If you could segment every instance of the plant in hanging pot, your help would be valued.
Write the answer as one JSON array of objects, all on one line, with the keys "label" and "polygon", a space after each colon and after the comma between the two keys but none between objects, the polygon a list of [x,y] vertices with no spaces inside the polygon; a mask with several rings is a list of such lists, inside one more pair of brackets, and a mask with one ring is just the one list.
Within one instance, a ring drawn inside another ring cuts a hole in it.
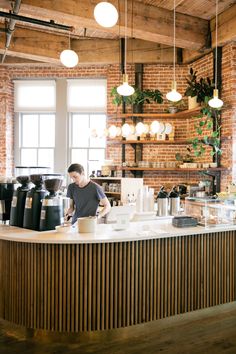
[{"label": "plant in hanging pot", "polygon": [[143,105],[141,104],[146,103],[150,104],[152,102],[159,103],[159,104],[163,103],[163,95],[158,89],[152,90],[151,89],[141,90],[139,88],[135,88],[135,92],[130,96],[121,96],[117,91],[117,87],[113,87],[111,90],[110,96],[113,97],[112,102],[114,104],[119,107],[123,102],[128,105]]}]

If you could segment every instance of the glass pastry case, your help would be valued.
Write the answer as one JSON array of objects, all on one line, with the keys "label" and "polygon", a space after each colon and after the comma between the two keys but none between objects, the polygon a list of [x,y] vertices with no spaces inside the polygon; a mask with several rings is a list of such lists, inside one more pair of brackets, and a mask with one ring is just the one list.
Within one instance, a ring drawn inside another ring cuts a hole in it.
[{"label": "glass pastry case", "polygon": [[185,214],[189,216],[197,218],[198,224],[207,227],[221,226],[228,225],[232,225],[236,224],[236,197],[227,199],[208,197],[203,198],[191,197],[186,197],[185,200]]}]

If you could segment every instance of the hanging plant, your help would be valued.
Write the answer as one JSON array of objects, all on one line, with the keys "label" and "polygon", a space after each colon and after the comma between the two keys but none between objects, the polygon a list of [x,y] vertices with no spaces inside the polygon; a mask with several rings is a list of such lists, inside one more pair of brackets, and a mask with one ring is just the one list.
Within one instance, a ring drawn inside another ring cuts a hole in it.
[{"label": "hanging plant", "polygon": [[144,103],[148,103],[149,104],[152,102],[159,103],[157,104],[162,104],[163,102],[163,95],[158,89],[152,90],[148,89],[144,90],[140,90],[139,88],[135,88],[135,91],[133,95],[129,96],[121,96],[117,91],[117,87],[113,87],[111,91],[110,95],[112,98],[113,96],[112,103],[118,106],[120,106],[123,102],[128,105],[140,105]]},{"label": "hanging plant", "polygon": [[[203,155],[206,151],[206,147],[207,145],[212,147],[211,156],[217,155],[221,155],[222,151],[220,147],[220,130],[221,128],[219,123],[220,117],[220,109],[214,109],[208,106],[209,97],[206,96],[204,106],[200,111],[200,112],[196,117],[198,120],[194,126],[198,136],[191,140],[192,147],[194,152],[194,155],[198,157]],[[215,120],[215,128],[213,131],[213,120]]]}]

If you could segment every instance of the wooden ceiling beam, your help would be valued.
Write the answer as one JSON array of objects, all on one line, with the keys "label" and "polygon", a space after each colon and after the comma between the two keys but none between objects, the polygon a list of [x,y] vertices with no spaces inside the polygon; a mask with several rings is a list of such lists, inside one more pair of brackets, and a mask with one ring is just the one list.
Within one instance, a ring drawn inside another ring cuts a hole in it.
[{"label": "wooden ceiling beam", "polygon": [[[59,58],[61,51],[68,48],[68,40],[67,36],[58,35],[51,33],[42,32],[30,29],[16,28],[14,35],[12,38],[10,47],[7,52],[7,56],[19,58],[31,59],[35,61],[43,62],[52,64],[61,65]],[[120,47],[119,40],[83,39],[71,39],[71,47],[79,56],[79,64],[116,64],[120,62]],[[132,63],[172,63],[173,59],[173,48],[168,47],[151,42],[148,42],[140,40],[128,40],[127,45],[127,62]],[[0,53],[3,54],[5,42],[4,36],[0,36]]]},{"label": "wooden ceiling beam", "polygon": [[[93,16],[93,11],[97,1],[93,0],[57,0],[53,1],[43,0],[24,0],[21,4],[19,15],[29,16],[48,21],[53,20],[58,23],[75,27],[75,33],[83,28],[87,28],[112,33],[118,36],[124,36],[125,29],[124,24],[124,1],[120,0],[120,19],[119,24],[109,29],[105,29],[97,24]],[[133,1],[133,10],[132,7],[132,2],[128,0],[128,19],[127,36],[130,37],[167,45],[173,45],[173,11],[168,10],[154,6],[141,3],[137,1]],[[208,21],[192,16],[176,13],[176,46],[182,48],[186,48],[195,50],[204,47],[206,42],[208,27]],[[0,0],[0,7],[2,10],[7,9],[5,0]],[[118,1],[112,1],[117,7]]]}]

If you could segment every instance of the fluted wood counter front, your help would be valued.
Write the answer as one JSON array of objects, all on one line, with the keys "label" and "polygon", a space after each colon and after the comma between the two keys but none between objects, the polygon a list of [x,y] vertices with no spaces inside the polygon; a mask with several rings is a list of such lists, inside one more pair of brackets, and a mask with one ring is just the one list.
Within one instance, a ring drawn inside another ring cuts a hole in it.
[{"label": "fluted wood counter front", "polygon": [[[153,237],[144,237],[138,236],[133,241],[127,233],[127,240],[95,242],[64,242],[56,243],[56,233],[54,242],[39,242],[40,235],[45,238],[46,233],[34,233],[16,228],[12,235],[7,236],[7,230],[4,228],[0,242],[0,317],[28,328],[72,332],[102,330],[128,326],[169,316],[236,300],[236,284],[235,280],[236,268],[236,235],[235,226],[226,230],[207,230],[195,227],[195,233],[189,229],[190,236],[186,231],[177,230],[175,235],[171,233]],[[22,234],[22,242],[17,237]]]}]

